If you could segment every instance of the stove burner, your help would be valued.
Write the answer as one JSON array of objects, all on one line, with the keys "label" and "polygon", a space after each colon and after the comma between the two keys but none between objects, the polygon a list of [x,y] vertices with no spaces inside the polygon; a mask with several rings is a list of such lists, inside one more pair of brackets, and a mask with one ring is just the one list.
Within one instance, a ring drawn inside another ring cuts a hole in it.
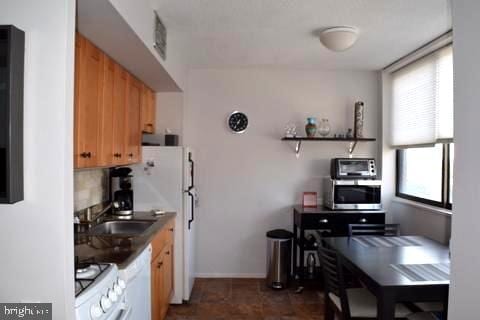
[{"label": "stove burner", "polygon": [[105,270],[109,268],[110,264],[100,263],[95,262],[94,259],[90,259],[80,262],[79,261],[78,257],[75,257],[75,295],[77,296],[91,285]]},{"label": "stove burner", "polygon": [[82,263],[78,262],[76,266],[76,270],[77,272],[81,270],[87,269],[88,267],[92,265],[92,262],[80,262]]},{"label": "stove burner", "polygon": [[95,278],[95,276],[99,274],[102,271],[100,267],[95,265],[91,265],[81,269],[77,269],[76,274],[77,278],[82,279],[88,279]]}]

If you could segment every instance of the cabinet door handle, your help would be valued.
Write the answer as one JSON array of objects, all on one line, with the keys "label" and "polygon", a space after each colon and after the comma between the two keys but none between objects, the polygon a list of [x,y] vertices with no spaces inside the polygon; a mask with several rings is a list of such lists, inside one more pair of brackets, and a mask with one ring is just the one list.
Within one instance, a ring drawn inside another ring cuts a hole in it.
[{"label": "cabinet door handle", "polygon": [[83,158],[91,158],[91,152],[83,152],[79,155]]},{"label": "cabinet door handle", "polygon": [[320,219],[319,222],[322,223],[328,223],[328,219]]},{"label": "cabinet door handle", "polygon": [[174,231],[174,228],[170,228],[169,231],[172,232]]},{"label": "cabinet door handle", "polygon": [[163,262],[159,262],[157,265],[157,269],[158,267],[159,269],[163,266]]},{"label": "cabinet door handle", "polygon": [[358,221],[361,223],[366,223],[367,221],[367,219],[366,218],[362,218]]},{"label": "cabinet door handle", "polygon": [[170,251],[168,251],[167,250],[166,255],[170,255]]},{"label": "cabinet door handle", "polygon": [[131,159],[133,157],[133,153],[130,153],[128,154]]}]

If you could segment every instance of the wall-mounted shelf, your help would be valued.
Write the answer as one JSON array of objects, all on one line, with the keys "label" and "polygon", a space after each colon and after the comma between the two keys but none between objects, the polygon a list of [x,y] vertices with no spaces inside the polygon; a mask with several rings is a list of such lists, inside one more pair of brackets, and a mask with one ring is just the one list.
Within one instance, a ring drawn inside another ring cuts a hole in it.
[{"label": "wall-mounted shelf", "polygon": [[326,137],[315,137],[311,138],[307,137],[283,137],[281,141],[292,141],[296,142],[295,151],[297,159],[300,154],[301,147],[302,141],[313,141],[317,142],[322,141],[345,142],[349,142],[350,144],[348,152],[351,157],[358,142],[372,142],[377,140],[374,138],[348,138]]}]

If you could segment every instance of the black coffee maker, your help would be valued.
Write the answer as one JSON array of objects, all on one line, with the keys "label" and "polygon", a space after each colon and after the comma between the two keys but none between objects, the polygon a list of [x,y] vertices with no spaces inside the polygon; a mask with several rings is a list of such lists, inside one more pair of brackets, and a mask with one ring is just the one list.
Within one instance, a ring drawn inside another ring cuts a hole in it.
[{"label": "black coffee maker", "polygon": [[111,169],[110,176],[110,185],[113,214],[117,215],[128,216],[133,215],[133,199],[132,180],[131,169],[127,167],[120,167]]}]

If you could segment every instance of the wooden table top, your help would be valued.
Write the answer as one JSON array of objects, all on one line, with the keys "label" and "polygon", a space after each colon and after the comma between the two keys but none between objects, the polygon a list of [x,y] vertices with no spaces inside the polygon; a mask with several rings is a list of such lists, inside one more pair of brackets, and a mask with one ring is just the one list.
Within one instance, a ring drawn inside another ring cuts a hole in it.
[{"label": "wooden table top", "polygon": [[[435,266],[440,265],[449,267],[450,260],[448,247],[440,243],[425,237],[419,236],[410,236],[398,237],[400,242],[407,242],[407,244],[392,247],[380,246],[379,247],[366,245],[364,241],[357,241],[363,238],[367,239],[372,236],[364,236],[360,237],[340,237],[324,238],[327,244],[339,252],[350,266],[355,268],[356,273],[361,273],[363,277],[368,279],[380,287],[424,286],[449,285],[449,276],[445,279],[426,281],[420,281],[413,279],[402,273],[392,265],[396,266],[400,265],[400,269],[406,267],[403,265],[425,265],[434,264]],[[417,266],[405,266],[409,267],[417,268]],[[397,237],[387,237],[392,239]]]}]

